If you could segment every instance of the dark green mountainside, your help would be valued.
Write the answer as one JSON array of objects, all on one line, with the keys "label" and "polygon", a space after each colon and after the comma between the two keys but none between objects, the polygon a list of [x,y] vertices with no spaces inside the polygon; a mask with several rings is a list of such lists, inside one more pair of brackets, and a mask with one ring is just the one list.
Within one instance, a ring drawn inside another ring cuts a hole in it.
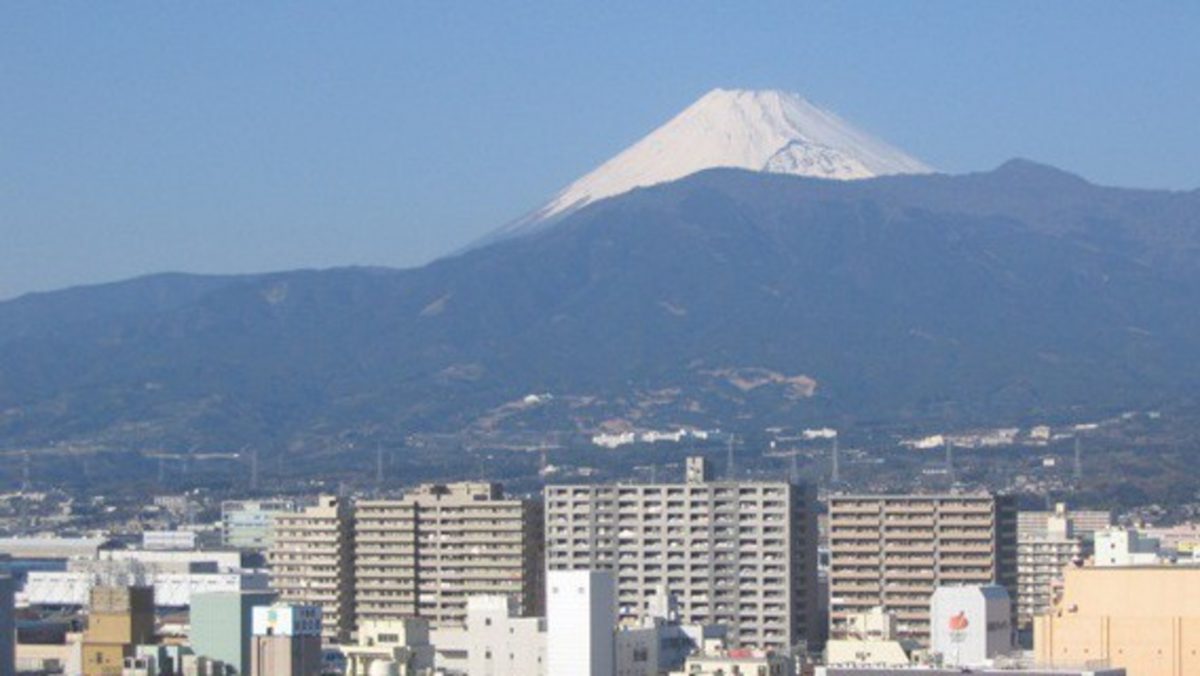
[{"label": "dark green mountainside", "polygon": [[843,183],[719,169],[597,203],[532,236],[504,241],[410,271],[358,268],[227,277],[160,275],[115,284],[34,295],[0,304],[0,448],[67,442],[143,448],[189,445],[289,444],[300,455],[352,430],[503,433],[512,430],[591,430],[604,421],[643,425],[823,424],[830,421],[931,421],[940,424],[992,423],[1191,401],[1200,374],[1200,194],[1102,188],[1052,168],[1015,160],[992,172],[960,176],[905,176]]}]

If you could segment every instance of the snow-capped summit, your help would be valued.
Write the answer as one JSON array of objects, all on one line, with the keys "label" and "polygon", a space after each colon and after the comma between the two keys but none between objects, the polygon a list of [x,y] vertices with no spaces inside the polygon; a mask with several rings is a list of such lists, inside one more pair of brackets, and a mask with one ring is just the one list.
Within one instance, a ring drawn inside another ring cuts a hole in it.
[{"label": "snow-capped summit", "polygon": [[638,188],[672,181],[705,169],[723,167],[842,180],[861,179],[890,174],[927,173],[932,169],[907,154],[859,130],[831,112],[818,107],[795,94],[773,90],[734,90],[714,89],[647,136],[565,188],[543,207],[491,235],[489,241],[536,230],[538,226],[590,203]]}]

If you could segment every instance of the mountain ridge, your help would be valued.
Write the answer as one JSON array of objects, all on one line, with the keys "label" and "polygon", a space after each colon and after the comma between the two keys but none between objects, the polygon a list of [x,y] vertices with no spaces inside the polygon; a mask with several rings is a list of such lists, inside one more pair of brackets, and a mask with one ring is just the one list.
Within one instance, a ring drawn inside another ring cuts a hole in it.
[{"label": "mountain ridge", "polygon": [[[407,270],[340,269],[274,273],[227,280],[201,292],[166,293],[146,281],[145,294],[169,300],[135,313],[98,310],[79,318],[47,296],[0,304],[0,447],[68,442],[135,447],[194,444],[278,443],[301,457],[363,427],[482,434],[554,429],[582,434],[608,424],[750,425],[874,421],[968,424],[1188,401],[1197,382],[1200,316],[1192,300],[1200,289],[1200,194],[1116,189],[1068,180],[1043,195],[1030,191],[1020,166],[980,174],[891,176],[851,183],[719,168],[596,202],[544,230]],[[554,394],[554,403],[524,409],[521,398],[540,391]],[[110,310],[139,303],[113,300]],[[94,292],[88,303],[109,303]]]}]

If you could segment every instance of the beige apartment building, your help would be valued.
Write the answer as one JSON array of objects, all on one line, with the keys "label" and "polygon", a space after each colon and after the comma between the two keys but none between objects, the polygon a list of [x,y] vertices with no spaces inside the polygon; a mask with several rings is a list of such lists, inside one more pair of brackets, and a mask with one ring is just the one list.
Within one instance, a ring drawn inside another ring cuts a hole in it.
[{"label": "beige apartment building", "polygon": [[823,640],[823,629],[817,621],[816,522],[810,490],[784,482],[714,481],[703,458],[689,458],[685,483],[547,486],[545,493],[547,566],[551,570],[599,569],[615,571],[620,621],[635,624],[663,584],[676,599],[682,624],[723,624],[728,628],[731,645],[786,651],[804,641],[814,648]]},{"label": "beige apartment building", "polygon": [[1063,593],[1048,613],[1034,620],[1034,646],[1038,662],[1048,665],[1070,667],[1082,665],[1124,667],[1128,676],[1194,676],[1200,673],[1200,568],[1191,566],[1158,565],[1142,567],[1092,567],[1070,568],[1065,571]]},{"label": "beige apartment building", "polygon": [[359,621],[396,621],[413,617],[425,617],[434,628],[462,625],[466,620],[469,595],[501,595],[515,597],[524,616],[542,612],[543,572],[541,506],[536,501],[505,497],[498,483],[459,483],[422,485],[398,500],[362,500],[357,503],[354,535],[356,546],[354,602]]},{"label": "beige apartment building", "polygon": [[896,636],[929,645],[930,599],[937,586],[999,584],[1007,588],[1011,597],[1016,599],[1016,505],[1012,497],[979,493],[928,495],[834,495],[829,497],[830,587],[830,632],[833,637],[845,637],[851,617],[878,606],[896,618]]},{"label": "beige apartment building", "polygon": [[1067,509],[1066,504],[1058,503],[1053,510],[1023,510],[1018,513],[1018,535],[1029,537],[1048,534],[1052,518],[1066,516],[1070,522],[1074,536],[1087,540],[1093,539],[1095,533],[1106,529],[1113,525],[1111,512],[1103,510],[1079,510]]},{"label": "beige apartment building", "polygon": [[345,497],[320,496],[316,504],[294,513],[280,513],[275,516],[273,539],[268,555],[271,572],[271,587],[278,592],[280,603],[319,606],[322,612],[322,640],[329,643],[340,643],[348,641],[355,625],[353,602],[354,580],[354,514],[353,507]]}]

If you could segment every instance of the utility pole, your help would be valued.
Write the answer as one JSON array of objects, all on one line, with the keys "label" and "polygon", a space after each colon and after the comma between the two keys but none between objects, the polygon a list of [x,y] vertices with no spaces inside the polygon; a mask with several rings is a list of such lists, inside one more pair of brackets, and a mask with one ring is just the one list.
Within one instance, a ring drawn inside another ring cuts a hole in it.
[{"label": "utility pole", "polygon": [[840,454],[839,435],[836,431],[833,436],[832,447],[832,457],[831,480],[831,484],[835,484],[840,483]]},{"label": "utility pole", "polygon": [[250,481],[250,490],[257,493],[259,481],[259,450],[256,445],[251,451],[250,460],[251,464]]},{"label": "utility pole", "polygon": [[1078,485],[1082,483],[1083,473],[1081,455],[1081,436],[1077,431],[1074,437],[1074,447],[1073,470],[1074,481]]}]

